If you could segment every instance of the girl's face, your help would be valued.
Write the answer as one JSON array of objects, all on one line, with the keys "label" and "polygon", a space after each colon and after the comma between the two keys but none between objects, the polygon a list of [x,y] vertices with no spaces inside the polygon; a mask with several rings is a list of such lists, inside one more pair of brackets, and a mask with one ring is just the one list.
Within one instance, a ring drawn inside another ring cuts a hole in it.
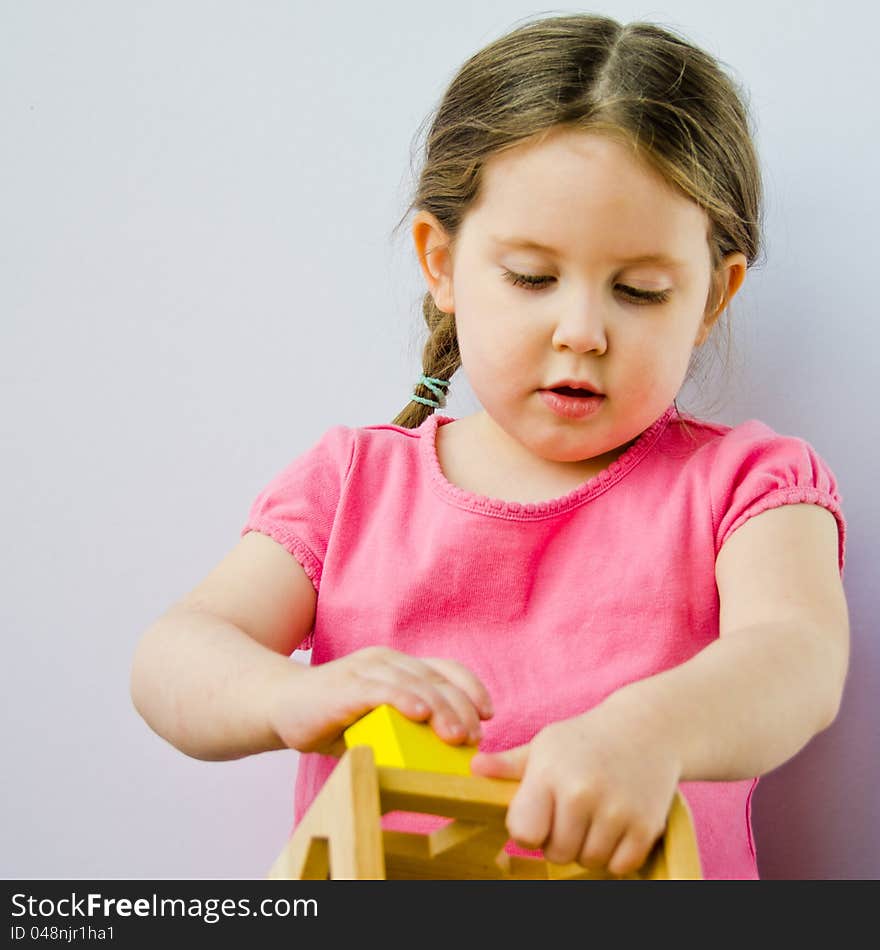
[{"label": "girl's face", "polygon": [[[413,230],[432,293],[441,311],[454,312],[462,364],[481,406],[484,435],[511,453],[522,449],[550,462],[610,461],[665,411],[681,388],[694,346],[701,345],[718,314],[706,315],[711,273],[707,215],[696,204],[672,189],[658,173],[638,163],[625,145],[595,134],[561,129],[539,144],[529,143],[495,155],[486,163],[480,198],[466,216],[450,255],[446,239],[433,216],[420,212]],[[597,413],[585,418],[562,418],[547,406],[540,392],[567,378],[587,380],[605,396]],[[745,277],[746,257],[737,253],[726,258],[725,304]]]}]

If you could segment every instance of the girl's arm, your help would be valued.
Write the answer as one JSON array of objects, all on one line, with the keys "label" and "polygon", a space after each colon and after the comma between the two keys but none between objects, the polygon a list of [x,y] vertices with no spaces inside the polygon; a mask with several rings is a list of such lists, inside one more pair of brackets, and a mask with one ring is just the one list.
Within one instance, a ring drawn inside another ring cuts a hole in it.
[{"label": "girl's arm", "polygon": [[270,724],[271,709],[278,691],[286,685],[287,703],[295,703],[300,692],[296,687],[308,669],[262,645],[232,623],[206,612],[177,607],[168,611],[146,631],[138,645],[131,670],[131,696],[136,709],[152,729],[179,750],[192,757],[211,761],[226,760],[286,747]]},{"label": "girl's arm", "polygon": [[752,517],[729,537],[718,554],[715,571],[720,603],[720,638],[680,666],[620,689],[613,700],[621,708],[639,706],[658,719],[674,748],[681,767],[681,780],[737,780],[764,774],[793,757],[812,737],[832,724],[840,707],[849,658],[849,617],[838,565],[838,527],[832,512],[815,504],[788,504]]},{"label": "girl's arm", "polygon": [[269,720],[276,693],[285,686],[285,700],[294,715],[304,701],[301,695],[307,668],[287,659],[310,632],[316,612],[317,594],[303,567],[279,542],[254,530],[241,537],[206,577],[161,616],[143,636],[134,655],[130,683],[133,704],[151,728],[185,754],[205,760],[224,760],[285,747]]},{"label": "girl's arm", "polygon": [[674,749],[680,765],[680,780],[738,780],[764,774],[786,762],[835,719],[839,706],[846,666],[844,637],[802,622],[759,624],[727,634],[678,667],[623,687],[605,701],[606,705],[643,719],[646,729]]},{"label": "girl's arm", "polygon": [[130,675],[131,698],[137,710],[154,731],[187,755],[204,760],[226,760],[277,749],[342,754],[344,729],[375,706],[389,703],[414,720],[429,721],[440,737],[453,744],[480,739],[480,720],[493,715],[486,686],[463,664],[440,658],[417,658],[383,647],[366,648],[314,667],[302,665],[287,659],[312,628],[317,606],[316,591],[300,563],[277,541],[254,531],[247,533],[209,575],[147,630],[137,647]]},{"label": "girl's arm", "polygon": [[480,720],[492,716],[491,700],[484,685],[468,667],[444,658],[418,658],[381,646],[368,647],[313,668],[300,665],[264,646],[228,620],[206,612],[176,605],[146,631],[137,649],[131,673],[131,694],[135,707],[152,729],[185,754],[208,761],[233,759],[282,748],[336,755],[344,751],[343,731],[373,707],[389,702],[415,721],[429,721],[434,730],[449,744],[480,741]]},{"label": "girl's arm", "polygon": [[681,665],[621,687],[588,712],[544,727],[528,744],[499,753],[474,755],[470,768],[478,775],[522,780],[507,812],[507,828],[518,845],[543,849],[547,859],[560,863],[576,860],[587,867],[606,866],[617,875],[640,868],[664,826],[678,781],[736,781],[763,774],[781,765],[834,720],[840,705],[848,665],[849,637],[848,611],[838,569],[838,533],[830,511],[812,504],[790,504],[755,515],[728,538],[715,562],[720,602],[720,637]]}]

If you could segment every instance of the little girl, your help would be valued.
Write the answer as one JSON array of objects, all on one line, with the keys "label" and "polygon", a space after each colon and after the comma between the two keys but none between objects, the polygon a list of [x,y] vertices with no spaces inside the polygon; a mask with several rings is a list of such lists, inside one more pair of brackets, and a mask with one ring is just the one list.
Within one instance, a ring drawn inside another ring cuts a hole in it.
[{"label": "little girl", "polygon": [[[705,878],[758,877],[749,806],[759,777],[783,764],[836,718],[848,668],[849,617],[843,587],[845,523],[835,476],[811,445],[753,419],[733,427],[681,415],[675,401],[697,351],[707,340],[759,254],[762,181],[745,109],[735,86],[710,56],[662,27],[590,15],[533,19],[472,56],[454,77],[432,121],[414,201],[413,242],[427,286],[423,309],[429,335],[411,403],[389,424],[334,427],[276,476],[255,499],[237,545],[207,578],[152,625],[139,644],[132,670],[132,701],[153,729],[188,755],[217,761],[284,747],[299,750],[294,822],[298,822],[339,759],[343,729],[377,705],[388,703],[451,743],[478,743],[472,772],[521,782],[508,811],[509,850],[623,874],[639,868],[659,836],[677,787],[690,805]],[[464,368],[482,410],[459,420],[439,413],[457,369]],[[428,816],[390,814],[387,828],[429,830]],[[310,666],[289,662],[294,649],[312,649]]]}]

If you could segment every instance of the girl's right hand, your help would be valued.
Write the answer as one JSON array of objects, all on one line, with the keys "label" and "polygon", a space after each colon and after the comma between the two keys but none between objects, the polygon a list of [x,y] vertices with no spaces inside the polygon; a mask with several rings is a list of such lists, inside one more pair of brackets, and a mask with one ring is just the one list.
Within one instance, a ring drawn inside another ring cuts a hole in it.
[{"label": "girl's right hand", "polygon": [[480,720],[493,716],[491,700],[485,686],[472,671],[457,661],[437,658],[417,658],[387,647],[371,646],[332,661],[298,672],[273,699],[271,726],[285,745],[298,751],[340,756],[345,752],[344,730],[375,707],[388,703],[413,721],[428,721],[439,737],[451,744],[470,743],[476,745],[481,737]]}]

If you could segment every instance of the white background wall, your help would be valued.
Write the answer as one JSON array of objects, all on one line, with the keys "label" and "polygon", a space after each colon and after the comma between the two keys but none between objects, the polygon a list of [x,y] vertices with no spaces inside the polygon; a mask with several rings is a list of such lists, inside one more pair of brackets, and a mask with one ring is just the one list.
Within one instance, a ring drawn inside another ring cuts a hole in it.
[{"label": "white background wall", "polygon": [[[849,527],[845,585],[851,612],[852,666],[840,718],[795,758],[762,781],[754,805],[761,869],[764,877],[880,878],[878,552],[876,389],[880,335],[875,302],[878,206],[877,7],[866,2],[670,2],[659,8],[620,2],[548,9],[500,0],[361,4],[184,0],[1,1],[0,6],[0,303],[2,577],[4,798],[0,871],[5,878],[254,878],[264,876],[290,830],[296,754],[282,751],[222,764],[190,760],[152,733],[130,705],[131,655],[144,628],[234,546],[252,499],[271,476],[337,422],[354,426],[390,421],[403,406],[420,371],[422,284],[406,228],[389,236],[409,197],[410,149],[417,128],[465,58],[530,15],[591,9],[627,21],[646,18],[679,30],[730,65],[751,94],[767,192],[767,263],[750,274],[733,307],[740,368],[711,417],[730,425],[752,417],[811,442],[838,475]],[[461,416],[477,408],[459,376],[446,413]],[[682,407],[697,412],[700,399],[685,389]]]}]

